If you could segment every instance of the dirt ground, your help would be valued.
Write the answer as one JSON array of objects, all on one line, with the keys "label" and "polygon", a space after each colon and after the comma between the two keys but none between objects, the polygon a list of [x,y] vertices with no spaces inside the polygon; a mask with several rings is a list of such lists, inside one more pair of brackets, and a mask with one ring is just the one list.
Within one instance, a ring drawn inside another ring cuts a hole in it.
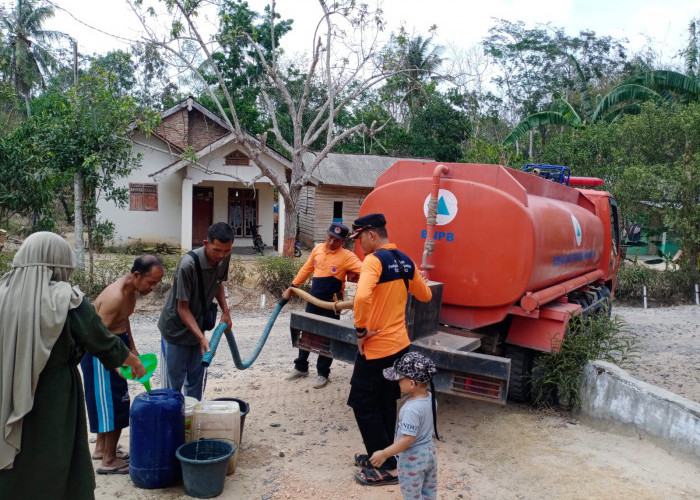
[{"label": "dirt ground", "polygon": [[[635,432],[603,432],[572,414],[536,411],[526,406],[510,405],[505,407],[439,394],[438,426],[442,439],[438,443],[439,499],[532,499],[551,498],[574,499],[619,499],[700,498],[700,461],[695,457],[669,452]],[[210,369],[204,398],[235,397],[248,402],[251,409],[245,420],[240,457],[235,474],[226,478],[222,499],[401,499],[398,486],[364,487],[354,482],[353,454],[364,450],[351,410],[346,404],[352,365],[334,361],[329,386],[319,390],[311,388],[311,377],[288,382],[283,379],[297,357],[289,338],[289,310],[282,311],[260,356],[248,370],[236,370],[226,343],[222,342]],[[697,368],[700,357],[700,309],[691,305],[645,311],[627,307],[615,308],[640,340],[643,352],[635,376],[700,402],[700,376]],[[97,476],[96,498],[138,500],[187,498],[181,485],[161,490],[136,489],[128,476]],[[248,310],[234,314],[234,332],[244,361],[253,350],[268,320],[270,309],[262,311],[236,305],[239,298],[230,297],[233,311]],[[158,313],[151,306],[132,317],[132,327],[140,352],[157,352],[159,337],[156,327]],[[120,441],[129,448],[128,428]],[[132,398],[143,389],[134,384],[131,388]],[[159,373],[155,373],[152,386],[160,387]]]}]

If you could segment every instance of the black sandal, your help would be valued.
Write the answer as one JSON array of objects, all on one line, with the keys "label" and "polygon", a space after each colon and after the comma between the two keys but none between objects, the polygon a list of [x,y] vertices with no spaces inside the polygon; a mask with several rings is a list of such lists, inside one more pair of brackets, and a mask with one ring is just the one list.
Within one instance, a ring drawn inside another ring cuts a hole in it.
[{"label": "black sandal", "polygon": [[366,469],[370,469],[375,467],[370,463],[369,459],[369,455],[358,453],[354,455],[354,465],[361,468]]},{"label": "black sandal", "polygon": [[362,469],[362,471],[355,474],[355,480],[359,483],[366,486],[371,486],[394,485],[398,484],[398,477],[390,474],[383,468],[373,468],[371,469]]}]

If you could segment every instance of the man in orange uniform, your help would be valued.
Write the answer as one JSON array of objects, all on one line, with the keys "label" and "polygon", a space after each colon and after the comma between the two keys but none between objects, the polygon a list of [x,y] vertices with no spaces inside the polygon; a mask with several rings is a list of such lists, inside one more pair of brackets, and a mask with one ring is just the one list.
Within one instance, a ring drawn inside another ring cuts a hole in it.
[{"label": "man in orange uniform", "polygon": [[[313,279],[310,294],[317,298],[326,301],[333,301],[342,300],[347,273],[359,274],[362,264],[355,254],[342,247],[349,232],[348,228],[342,224],[333,221],[327,232],[326,241],[318,245],[312,250],[311,254],[292,282],[291,287],[297,287],[304,283],[313,272]],[[313,384],[314,388],[320,389],[327,386],[332,358],[319,355],[317,362],[317,377]],[[308,365],[309,351],[299,349],[299,356],[295,361],[295,368],[286,378],[290,380],[308,376]],[[312,313],[337,319],[338,317],[333,310],[324,309],[307,302],[306,311]],[[289,290],[284,296],[289,299]]]},{"label": "man in orange uniform", "polygon": [[355,454],[355,464],[362,469],[355,479],[364,485],[398,484],[396,457],[391,457],[379,468],[373,468],[368,458],[376,451],[381,450],[392,444],[397,413],[396,401],[400,396],[399,384],[383,378],[383,369],[393,366],[393,362],[408,351],[410,343],[405,323],[405,310],[408,292],[421,301],[430,301],[432,294],[412,260],[389,241],[385,226],[387,221],[382,213],[364,215],[354,221],[352,238],[358,238],[366,257],[363,263],[354,302],[355,325],[357,334],[358,349],[351,381],[351,389],[347,403],[353,410],[366,450],[366,454]]}]

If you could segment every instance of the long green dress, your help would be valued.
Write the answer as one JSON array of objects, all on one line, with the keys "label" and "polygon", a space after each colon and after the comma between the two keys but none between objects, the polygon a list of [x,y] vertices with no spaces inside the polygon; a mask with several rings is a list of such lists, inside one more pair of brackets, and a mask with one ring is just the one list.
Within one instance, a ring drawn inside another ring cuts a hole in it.
[{"label": "long green dress", "polygon": [[26,499],[37,500],[81,500],[94,498],[95,480],[88,442],[83,386],[77,366],[87,349],[99,359],[107,369],[119,367],[129,354],[128,349],[121,340],[108,331],[90,303],[85,298],[78,307],[69,311],[62,331],[39,378],[32,409],[24,418],[20,453],[16,456],[13,468],[8,470],[0,470],[0,497],[4,500]]}]

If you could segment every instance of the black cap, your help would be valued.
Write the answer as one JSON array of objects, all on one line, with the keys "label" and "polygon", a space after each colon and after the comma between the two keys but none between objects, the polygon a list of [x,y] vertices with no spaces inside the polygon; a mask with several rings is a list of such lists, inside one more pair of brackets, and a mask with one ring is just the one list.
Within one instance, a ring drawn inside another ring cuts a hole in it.
[{"label": "black cap", "polygon": [[353,233],[348,238],[357,238],[360,233],[364,230],[369,229],[383,228],[386,224],[386,220],[383,214],[379,213],[373,213],[357,218],[353,223]]},{"label": "black cap", "polygon": [[345,240],[347,237],[349,232],[349,228],[342,224],[337,222],[333,222],[328,229],[327,234],[336,238],[340,240]]}]

